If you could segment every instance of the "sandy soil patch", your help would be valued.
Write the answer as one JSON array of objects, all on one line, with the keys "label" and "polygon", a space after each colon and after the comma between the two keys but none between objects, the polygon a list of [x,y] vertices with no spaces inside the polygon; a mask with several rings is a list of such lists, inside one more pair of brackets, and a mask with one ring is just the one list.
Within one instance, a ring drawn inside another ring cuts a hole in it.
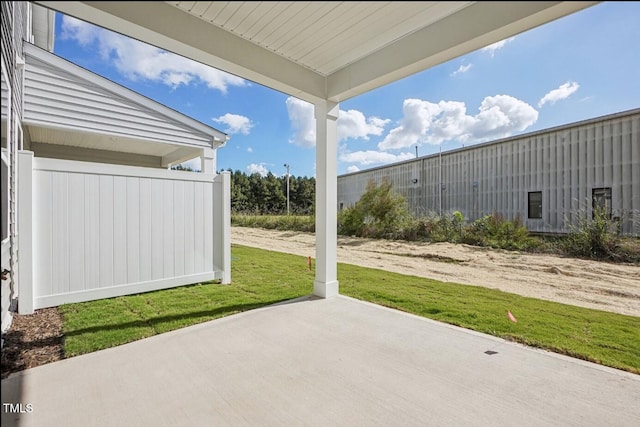
[{"label": "sandy soil patch", "polygon": [[[553,255],[533,254],[476,247],[462,244],[409,242],[338,237],[337,262],[351,264],[444,281],[493,288],[525,296],[640,317],[640,266],[567,258]],[[231,243],[315,258],[315,234],[308,233],[270,230],[241,227],[231,227]]]}]

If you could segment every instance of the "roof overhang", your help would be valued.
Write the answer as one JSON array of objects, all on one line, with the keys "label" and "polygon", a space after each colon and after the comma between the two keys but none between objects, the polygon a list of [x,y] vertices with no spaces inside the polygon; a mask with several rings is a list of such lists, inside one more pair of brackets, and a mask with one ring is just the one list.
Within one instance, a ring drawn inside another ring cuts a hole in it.
[{"label": "roof overhang", "polygon": [[71,2],[37,1],[41,5],[189,58],[310,102],[321,100],[340,102],[588,7],[598,3],[591,1],[559,2],[544,1],[514,2],[188,2]]},{"label": "roof overhang", "polygon": [[26,43],[24,49],[26,60],[26,69],[23,125],[28,141],[41,152],[51,156],[76,155],[82,150],[91,150],[102,158],[118,159],[112,152],[137,155],[139,160],[149,164],[151,159],[156,159],[155,164],[166,167],[200,156],[204,149],[214,149],[223,146],[229,138],[226,134],[154,101],[34,45]]}]

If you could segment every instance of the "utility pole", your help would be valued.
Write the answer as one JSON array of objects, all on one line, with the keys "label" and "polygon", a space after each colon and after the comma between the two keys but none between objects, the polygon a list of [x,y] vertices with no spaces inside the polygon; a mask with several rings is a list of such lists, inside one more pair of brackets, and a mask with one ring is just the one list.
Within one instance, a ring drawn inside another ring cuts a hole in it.
[{"label": "utility pole", "polygon": [[439,158],[439,214],[441,218],[442,216],[442,165],[442,158],[441,154],[442,146],[440,143]]},{"label": "utility pole", "polygon": [[289,215],[290,211],[290,207],[289,188],[289,179],[290,175],[289,171],[290,169],[290,165],[288,164],[284,164],[284,168],[285,166],[287,170],[286,187],[287,209],[287,215]]}]

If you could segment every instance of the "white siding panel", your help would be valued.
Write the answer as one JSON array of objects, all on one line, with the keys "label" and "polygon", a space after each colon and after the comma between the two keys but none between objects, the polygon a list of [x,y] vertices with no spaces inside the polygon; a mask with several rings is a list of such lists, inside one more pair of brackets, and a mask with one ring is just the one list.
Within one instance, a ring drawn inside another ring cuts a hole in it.
[{"label": "white siding panel", "polygon": [[127,264],[128,254],[127,233],[128,229],[127,218],[127,192],[126,177],[116,176],[114,179],[114,219],[113,217],[114,225],[114,285],[122,285],[127,283],[128,268]]},{"label": "white siding panel", "polygon": [[124,135],[130,137],[174,144],[203,147],[211,147],[212,136],[174,118],[169,114],[164,114],[133,101],[134,96],[128,98],[117,92],[105,88],[115,84],[105,79],[104,87],[96,85],[94,81],[85,80],[82,73],[89,73],[78,68],[77,73],[62,69],[58,66],[44,61],[32,55],[36,52],[32,52],[26,57],[29,71],[26,75],[26,81],[24,117],[26,122],[37,123],[57,127],[82,129],[95,133],[114,135]]},{"label": "white siding panel", "polygon": [[[166,179],[153,172],[150,177],[138,176],[141,168],[115,167],[113,174],[97,173],[92,165],[62,160],[38,159],[34,176],[35,211],[34,234],[38,239],[34,245],[35,279],[34,305],[38,308],[73,301],[80,301],[101,297],[126,294],[129,288],[138,291],[158,289],[209,280],[222,277],[222,272],[214,270],[213,256],[214,238],[213,176],[204,180],[202,174],[180,175],[179,179],[172,179],[172,171],[166,171]],[[127,176],[125,171],[130,171],[137,176]]]},{"label": "white siding panel", "polygon": [[139,253],[140,281],[148,281],[152,279],[152,202],[151,179],[140,178],[139,183],[140,189],[139,204],[140,208],[139,215],[139,240],[140,238]]},{"label": "white siding panel", "polygon": [[185,247],[184,270],[184,274],[193,274],[195,271],[195,262],[194,258],[195,252],[195,239],[194,232],[195,234],[194,196],[194,182],[187,182],[184,184],[185,188],[184,203]]},{"label": "white siding panel", "polygon": [[51,282],[53,294],[69,292],[69,245],[68,200],[68,174],[64,173],[51,173],[51,189],[52,217],[51,221],[52,229],[52,252],[51,256],[52,268]]},{"label": "white siding panel", "polygon": [[172,206],[174,210],[174,237],[175,241],[174,264],[175,269],[174,274],[178,276],[185,274],[185,206],[184,208],[185,200],[185,183],[181,182],[174,182],[174,200]]},{"label": "white siding panel", "polygon": [[[214,269],[213,260],[213,240],[219,237],[214,234],[213,215],[213,184],[207,184],[203,192],[204,208],[204,222],[203,235],[205,236],[204,249],[204,270],[207,271]],[[212,235],[212,238],[208,237]]]},{"label": "white siding panel", "polygon": [[204,268],[204,243],[205,239],[204,230],[204,208],[203,210],[204,202],[204,191],[209,187],[202,183],[198,182],[194,184],[194,253],[193,255],[194,263],[193,267],[195,271],[202,271]]},{"label": "white siding panel", "polygon": [[163,216],[163,222],[164,228],[163,232],[164,240],[163,246],[164,250],[163,254],[164,270],[164,277],[171,277],[175,276],[175,248],[176,244],[174,236],[175,235],[174,212],[174,208],[173,203],[175,203],[174,194],[174,183],[171,181],[163,181],[163,193],[164,201],[162,210]]},{"label": "white siding panel", "polygon": [[140,191],[139,182],[140,178],[134,177],[130,177],[126,179],[126,214],[127,220],[126,235],[127,257],[126,263],[127,273],[127,283],[135,283],[140,281]]},{"label": "white siding panel", "polygon": [[69,184],[69,223],[72,225],[69,230],[69,235],[70,249],[68,262],[70,270],[70,291],[75,292],[85,290],[85,220],[84,197],[84,174],[69,174],[68,180]]},{"label": "white siding panel", "polygon": [[114,285],[114,252],[117,248],[114,244],[114,177],[103,174],[100,178],[100,258],[99,276],[100,278],[99,287],[109,287]]},{"label": "white siding panel", "polygon": [[100,217],[99,194],[99,177],[96,175],[85,175],[85,192],[84,197],[85,219],[85,289],[94,289],[99,287],[99,267],[100,263],[99,256]]},{"label": "white siding panel", "polygon": [[37,267],[34,270],[35,294],[53,294],[51,278],[53,274],[51,253],[53,249],[52,244],[52,180],[50,172],[40,172],[35,174],[34,185],[38,196],[34,199],[33,211],[38,213],[34,219],[33,235],[38,236],[38,240],[34,247],[34,263]]},{"label": "white siding panel", "polygon": [[151,257],[152,279],[155,280],[165,277],[164,266],[164,236],[166,228],[164,223],[163,208],[163,181],[155,178],[151,183],[151,207],[152,211],[151,222]]}]

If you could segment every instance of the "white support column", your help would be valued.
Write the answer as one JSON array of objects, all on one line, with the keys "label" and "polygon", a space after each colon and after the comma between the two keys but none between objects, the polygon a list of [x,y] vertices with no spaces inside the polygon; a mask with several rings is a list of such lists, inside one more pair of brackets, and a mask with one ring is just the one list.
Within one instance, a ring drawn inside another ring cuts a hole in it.
[{"label": "white support column", "polygon": [[200,157],[201,161],[201,172],[209,174],[216,174],[216,161],[217,163],[216,154],[217,154],[215,149],[206,148],[203,149]]},{"label": "white support column", "polygon": [[19,271],[18,306],[18,310],[19,314],[33,314],[34,310],[34,291],[35,285],[34,281],[33,240],[33,169],[34,153],[29,151],[20,151],[18,154],[18,179],[19,183],[18,194],[18,255],[19,259],[18,266]]},{"label": "white support column", "polygon": [[316,266],[314,288],[313,294],[323,298],[328,298],[338,295],[337,264],[337,122],[340,104],[328,101],[315,102],[316,134]]},{"label": "white support column", "polygon": [[214,216],[213,241],[214,249],[213,253],[214,257],[213,262],[214,265],[222,270],[221,284],[231,284],[231,231],[230,190],[231,174],[226,170],[214,177],[214,189],[213,204]]}]

